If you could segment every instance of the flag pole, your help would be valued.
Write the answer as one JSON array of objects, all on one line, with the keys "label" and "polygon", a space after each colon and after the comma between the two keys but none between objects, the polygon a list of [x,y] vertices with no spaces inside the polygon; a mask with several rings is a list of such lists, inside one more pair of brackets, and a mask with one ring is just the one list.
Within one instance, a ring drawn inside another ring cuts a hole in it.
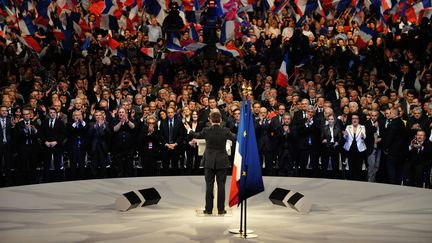
[{"label": "flag pole", "polygon": [[[240,234],[236,236],[242,238],[244,239],[253,238],[259,237],[255,234],[250,234],[252,233],[251,231],[248,235],[247,226],[247,202],[246,197],[241,203],[241,212],[240,219],[241,217],[240,224]],[[243,83],[242,88],[242,93],[244,97],[248,103],[246,104],[246,109],[250,109],[246,112],[252,112],[249,105],[250,99],[252,95],[252,91],[253,89],[250,81]],[[248,173],[248,167],[246,166],[245,165],[244,172],[240,172],[246,174],[247,177]],[[243,233],[242,230],[242,221],[243,223]],[[243,193],[239,191],[240,196]],[[245,109],[245,107],[242,107],[242,109]]]}]

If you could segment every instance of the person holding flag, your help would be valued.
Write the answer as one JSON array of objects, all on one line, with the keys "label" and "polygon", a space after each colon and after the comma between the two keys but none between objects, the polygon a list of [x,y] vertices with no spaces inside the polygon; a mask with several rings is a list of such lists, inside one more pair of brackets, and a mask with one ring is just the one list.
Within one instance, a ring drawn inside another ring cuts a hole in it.
[{"label": "person holding flag", "polygon": [[212,214],[213,208],[213,192],[215,177],[217,182],[218,189],[217,202],[218,214],[221,215],[226,214],[225,205],[225,193],[226,171],[229,165],[228,154],[226,150],[226,142],[228,139],[234,141],[236,137],[236,135],[230,132],[228,128],[221,126],[222,118],[220,111],[212,111],[209,116],[211,125],[212,126],[204,128],[201,132],[193,132],[188,123],[184,123],[184,126],[190,136],[197,139],[205,139],[206,143],[206,148],[204,154],[204,167],[206,186],[205,207],[204,214]]}]

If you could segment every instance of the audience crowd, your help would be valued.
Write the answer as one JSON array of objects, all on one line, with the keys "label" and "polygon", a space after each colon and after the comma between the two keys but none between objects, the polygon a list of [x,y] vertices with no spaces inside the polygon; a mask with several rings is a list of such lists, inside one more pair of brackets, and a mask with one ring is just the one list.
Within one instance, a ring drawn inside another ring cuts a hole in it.
[{"label": "audience crowd", "polygon": [[[13,28],[14,22],[10,16],[0,18],[1,26],[10,26],[0,37],[1,127],[0,140],[1,186],[79,179],[150,175],[188,175],[201,173],[202,157],[198,155],[197,142],[187,135],[183,123],[187,122],[195,132],[208,125],[209,112],[217,110],[222,114],[223,124],[235,134],[239,125],[243,85],[247,82],[253,89],[252,99],[258,148],[264,175],[322,177],[402,184],[429,188],[432,156],[432,31],[430,19],[424,18],[413,24],[404,17],[390,19],[385,28],[377,28],[381,20],[367,10],[322,16],[314,12],[299,22],[290,3],[278,13],[264,11],[259,0],[245,18],[247,22],[225,46],[240,53],[233,56],[218,51],[209,44],[200,52],[177,52],[167,48],[167,32],[173,32],[182,47],[191,43],[218,42],[222,31],[221,22],[215,25],[215,35],[207,34],[205,22],[197,40],[192,39],[186,18],[182,29],[171,30],[152,16],[139,10],[138,16],[131,29],[106,30],[96,24],[98,16],[81,12],[82,24],[88,26],[85,34],[73,33],[67,37],[73,43],[68,50],[54,33],[41,28],[31,35],[43,50],[36,52],[22,43],[22,33]],[[368,28],[373,34],[365,44],[362,27]],[[140,50],[144,47],[153,50],[151,57]],[[283,78],[281,65],[286,65],[287,77]],[[288,80],[284,86],[276,85],[278,80]],[[111,43],[113,38],[119,45],[113,49]]]}]

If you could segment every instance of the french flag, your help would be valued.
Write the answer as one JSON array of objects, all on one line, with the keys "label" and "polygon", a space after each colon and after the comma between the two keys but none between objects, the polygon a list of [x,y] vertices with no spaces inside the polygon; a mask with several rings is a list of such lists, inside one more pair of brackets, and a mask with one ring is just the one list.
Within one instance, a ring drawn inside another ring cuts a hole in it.
[{"label": "french flag", "polygon": [[194,41],[197,42],[199,39],[199,35],[197,29],[197,28],[200,29],[201,27],[201,26],[194,23],[191,23],[190,26],[189,34]]},{"label": "french flag", "polygon": [[32,19],[30,16],[31,15],[28,15],[26,16],[18,22],[19,29],[20,29],[22,34],[26,35],[30,35],[34,34],[37,30],[36,26],[33,24]]},{"label": "french flag", "polygon": [[241,56],[241,52],[236,48],[233,48],[229,46],[224,46],[219,43],[217,43],[216,46],[217,49],[223,54],[228,56],[237,57]]},{"label": "french flag", "polygon": [[154,50],[155,49],[151,48],[142,47],[140,50],[142,53],[152,58],[154,58]]},{"label": "french flag", "polygon": [[119,28],[119,26],[117,18],[115,16],[107,14],[102,14],[100,18],[100,29],[107,30],[118,30]]},{"label": "french flag", "polygon": [[273,13],[277,14],[279,15],[280,13],[285,7],[289,2],[291,0],[284,0],[283,2],[278,5],[278,6],[274,8]]},{"label": "french flag", "polygon": [[411,7],[406,8],[406,12],[407,20],[412,23],[418,23],[418,22],[423,16],[421,13],[430,8],[431,8],[431,0],[424,0],[415,4]]},{"label": "french flag", "polygon": [[274,11],[275,7],[274,0],[265,0],[264,5],[266,10],[273,11]]},{"label": "french flag", "polygon": [[17,36],[18,40],[23,44],[38,53],[39,53],[43,50],[42,49],[38,42],[31,36],[21,37],[22,36]]},{"label": "french flag", "polygon": [[363,24],[360,26],[359,37],[356,44],[359,48],[364,48],[366,47],[368,42],[372,39],[374,34],[373,30],[369,29],[366,25]]},{"label": "french flag", "polygon": [[242,25],[236,20],[229,20],[224,22],[221,29],[221,31],[220,42],[223,43],[227,42],[229,40],[233,39],[239,35],[239,27]]},{"label": "french flag", "polygon": [[183,46],[182,48],[179,43],[175,43],[178,42],[178,39],[172,41],[168,41],[166,45],[167,49],[171,52],[175,52],[187,54],[194,54],[194,52],[186,50]]},{"label": "french flag", "polygon": [[381,6],[382,12],[383,12],[389,9],[392,9],[394,4],[396,4],[396,0],[381,0]]},{"label": "french flag", "polygon": [[87,36],[84,43],[83,44],[81,48],[81,50],[86,50],[90,47],[91,41],[91,37],[89,36]]},{"label": "french flag", "polygon": [[284,56],[284,58],[280,68],[278,72],[276,84],[279,86],[286,88],[288,85],[289,76],[288,75],[288,52],[286,52]]},{"label": "french flag", "polygon": [[184,47],[187,51],[191,51],[195,53],[196,53],[206,46],[206,44],[204,43],[197,42],[195,43],[191,43],[188,45]]},{"label": "french flag", "polygon": [[[243,159],[245,154],[245,144],[244,133],[238,132],[237,135],[234,158],[232,173],[232,178],[230,188],[229,202],[229,206],[232,207],[239,203],[239,187],[241,176]],[[240,121],[238,131],[245,131],[245,102],[243,99],[242,103],[240,115]]]},{"label": "french flag", "polygon": [[312,12],[318,8],[318,1],[314,0],[294,0],[294,2],[297,8],[297,12],[300,16],[301,17],[304,15],[308,15]]},{"label": "french flag", "polygon": [[159,24],[162,24],[165,17],[166,17],[166,13],[164,12],[168,9],[167,8],[168,3],[163,0],[144,0],[145,11],[149,14],[150,14],[157,17],[156,18]]},{"label": "french flag", "polygon": [[117,49],[120,45],[120,43],[114,39],[109,35],[106,36],[107,44],[112,50],[113,50]]}]

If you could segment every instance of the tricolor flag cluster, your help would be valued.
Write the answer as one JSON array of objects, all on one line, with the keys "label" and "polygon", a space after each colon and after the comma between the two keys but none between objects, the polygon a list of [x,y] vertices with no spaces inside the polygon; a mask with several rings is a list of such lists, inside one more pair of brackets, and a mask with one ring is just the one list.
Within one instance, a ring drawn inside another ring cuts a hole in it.
[{"label": "tricolor flag cluster", "polygon": [[229,206],[232,207],[239,204],[248,198],[264,191],[264,187],[256,140],[254,122],[252,115],[251,102],[243,100],[241,109],[240,122],[237,135],[237,139],[235,151],[229,199]]}]

